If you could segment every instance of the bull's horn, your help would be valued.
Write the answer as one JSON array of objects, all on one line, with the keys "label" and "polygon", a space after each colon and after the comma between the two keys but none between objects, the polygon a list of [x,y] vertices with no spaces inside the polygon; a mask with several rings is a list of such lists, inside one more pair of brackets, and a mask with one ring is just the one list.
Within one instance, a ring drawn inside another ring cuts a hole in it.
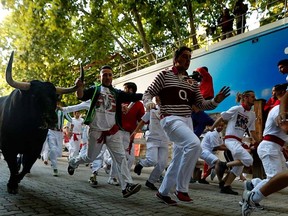
[{"label": "bull's horn", "polygon": [[30,83],[26,82],[18,82],[13,80],[12,75],[12,65],[14,53],[14,51],[11,52],[13,53],[11,53],[7,68],[6,69],[6,82],[12,87],[22,90],[29,90],[30,86]]},{"label": "bull's horn", "polygon": [[[56,87],[56,93],[59,94],[66,94],[71,93],[76,91],[78,87],[75,84],[75,86],[68,88]],[[83,82],[84,80],[84,71],[82,65],[80,65],[80,77],[79,77]]]}]

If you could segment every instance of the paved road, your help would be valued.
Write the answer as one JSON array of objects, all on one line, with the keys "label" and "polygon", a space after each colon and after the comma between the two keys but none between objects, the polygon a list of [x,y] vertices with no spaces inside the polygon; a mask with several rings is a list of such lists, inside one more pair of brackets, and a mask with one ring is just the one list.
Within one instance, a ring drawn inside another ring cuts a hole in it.
[{"label": "paved road", "polygon": [[[92,188],[87,181],[91,173],[89,168],[83,165],[78,168],[73,176],[69,176],[66,171],[67,167],[67,162],[66,158],[59,158],[59,177],[52,177],[52,170],[50,166],[45,166],[41,160],[37,161],[32,169],[30,174],[25,177],[21,183],[18,195],[9,195],[6,190],[6,185],[9,172],[6,163],[2,158],[0,161],[0,216],[8,215],[11,216],[28,216],[32,215],[51,216],[86,216],[99,215],[103,216],[107,215],[111,216],[116,215],[162,216],[171,215],[220,216],[241,215],[240,208],[238,204],[241,196],[237,196],[221,194],[215,181],[210,183],[210,185],[205,185],[196,183],[190,184],[190,189],[189,193],[195,202],[191,203],[179,203],[178,206],[168,206],[159,202],[155,197],[155,192],[148,189],[144,185],[148,175],[151,169],[145,169],[143,175],[139,176],[132,174],[135,182],[143,184],[140,192],[128,198],[123,198],[120,187],[110,185],[106,183],[107,179],[107,174],[103,171],[99,172],[98,180],[99,184],[96,188]],[[288,194],[288,190],[285,190],[273,195],[264,201],[265,210],[255,212],[253,216],[265,214],[265,216],[284,215],[288,215],[288,208],[287,204]],[[233,186],[239,193],[242,193],[242,184],[236,181]]]}]

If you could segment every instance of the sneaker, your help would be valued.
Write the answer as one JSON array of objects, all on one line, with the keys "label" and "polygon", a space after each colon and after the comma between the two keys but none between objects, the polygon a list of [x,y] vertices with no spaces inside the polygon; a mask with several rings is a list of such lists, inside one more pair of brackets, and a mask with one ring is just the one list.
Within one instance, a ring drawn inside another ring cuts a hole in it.
[{"label": "sneaker", "polygon": [[69,175],[73,175],[75,170],[72,166],[69,165],[67,170],[69,174]]},{"label": "sneaker", "polygon": [[155,196],[159,199],[164,203],[168,205],[173,206],[177,205],[177,203],[174,199],[173,201],[169,196],[165,196],[161,195],[158,191]]},{"label": "sneaker", "polygon": [[179,200],[185,202],[193,202],[193,200],[189,197],[188,193],[176,191],[175,190],[174,194],[178,199]]},{"label": "sneaker", "polygon": [[247,216],[251,215],[251,214],[255,208],[255,204],[252,200],[251,197],[253,196],[254,192],[246,190],[243,193],[242,200],[243,198],[243,204],[241,209],[242,213],[242,216]]},{"label": "sneaker", "polygon": [[94,173],[90,176],[90,177],[88,181],[92,187],[95,187],[97,184],[98,186],[97,177]]},{"label": "sneaker", "polygon": [[107,183],[111,185],[119,186],[119,183],[117,179],[115,178],[109,177]]},{"label": "sneaker", "polygon": [[57,177],[58,175],[58,171],[59,170],[55,169],[53,171],[53,176]]},{"label": "sneaker", "polygon": [[214,177],[215,179],[216,174],[215,169],[212,169],[211,172],[210,177],[213,182]]},{"label": "sneaker", "polygon": [[234,195],[238,195],[238,192],[232,190],[231,186],[223,186],[223,188],[221,188],[220,193],[222,193]]},{"label": "sneaker", "polygon": [[256,209],[260,210],[264,210],[264,207],[258,203],[255,203],[255,205]]},{"label": "sneaker", "polygon": [[[253,203],[255,204],[255,208],[259,210],[264,210],[264,207],[258,203]],[[243,204],[244,200],[240,200],[242,201],[239,201],[239,206],[241,207]]]},{"label": "sneaker", "polygon": [[245,180],[247,181],[244,181],[244,190],[252,191],[254,187],[253,183],[249,180]]},{"label": "sneaker", "polygon": [[126,188],[123,190],[122,191],[123,197],[126,198],[140,191],[141,187],[141,186],[142,185],[138,184],[127,183]]},{"label": "sneaker", "polygon": [[196,183],[198,181],[196,180],[191,177],[189,183]]},{"label": "sneaker", "polygon": [[198,182],[198,183],[203,184],[209,184],[209,182],[204,179],[200,179]]},{"label": "sneaker", "polygon": [[220,181],[219,184],[219,188],[222,189],[224,187],[225,183],[224,181]]},{"label": "sneaker", "polygon": [[158,191],[158,188],[152,183],[147,180],[145,184],[145,186],[146,186],[152,190]]},{"label": "sneaker", "polygon": [[111,165],[107,165],[105,164],[103,168],[106,174],[109,174],[110,173]]},{"label": "sneaker", "polygon": [[134,168],[134,172],[138,175],[141,175],[141,171],[143,167],[140,163],[137,163]]}]

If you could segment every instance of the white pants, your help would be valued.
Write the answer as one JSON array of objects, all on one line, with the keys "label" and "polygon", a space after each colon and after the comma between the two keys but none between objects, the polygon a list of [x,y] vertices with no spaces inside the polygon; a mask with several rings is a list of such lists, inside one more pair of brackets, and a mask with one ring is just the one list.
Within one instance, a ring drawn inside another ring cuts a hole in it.
[{"label": "white pants", "polygon": [[140,159],[140,164],[144,167],[148,167],[155,166],[150,175],[148,179],[148,181],[154,184],[157,181],[164,170],[166,168],[168,160],[168,148],[169,142],[149,138],[146,141],[146,148],[147,146],[146,153],[146,158],[144,159]]},{"label": "white pants", "polygon": [[102,148],[99,154],[96,158],[97,159],[93,160],[92,165],[92,173],[97,172],[102,168],[104,159],[104,154],[107,148],[105,144],[102,147]]},{"label": "white pants", "polygon": [[[242,143],[237,140],[232,138],[227,138],[229,139],[225,139],[225,143],[226,147],[230,150],[234,160],[239,160],[247,167],[248,167],[252,166],[253,162],[253,158],[249,152],[245,149],[242,147]],[[234,166],[231,170],[232,173],[237,176],[240,176],[243,170],[244,166]]]},{"label": "white pants", "polygon": [[51,165],[53,169],[57,169],[57,158],[62,156],[63,140],[63,133],[60,131],[50,130],[49,128],[47,135],[44,145],[43,154],[43,158],[46,162],[48,160],[48,156],[51,162]]},{"label": "white pants", "polygon": [[125,150],[127,161],[128,169],[131,170],[131,168],[135,161],[134,146],[134,144],[133,144],[129,155],[129,152],[127,150],[129,146],[130,140],[130,133],[126,131],[120,131],[122,138],[122,142]]},{"label": "white pants", "polygon": [[70,139],[69,146],[69,159],[75,157],[77,157],[79,155],[80,147],[81,139],[81,135],[76,135],[76,136],[78,140],[74,140],[74,133]]},{"label": "white pants", "polygon": [[162,127],[166,133],[170,141],[174,143],[173,148],[173,156],[162,183],[159,189],[159,191],[162,195],[167,196],[172,188],[176,185],[176,190],[180,192],[188,192],[189,188],[189,182],[197,161],[201,153],[201,149],[200,142],[199,138],[194,134],[193,129],[192,121],[191,117],[168,116],[159,121]]},{"label": "white pants", "polygon": [[200,157],[202,159],[206,162],[209,167],[211,167],[211,168],[215,166],[215,163],[219,160],[217,156],[212,152],[208,151],[210,150],[204,149],[203,149],[201,154]]},{"label": "white pants", "polygon": [[287,170],[286,164],[285,163],[286,161],[284,156],[282,152],[282,147],[274,142],[263,140],[258,147],[257,150],[258,155],[262,162],[265,171],[266,177],[267,175],[266,179],[262,180],[258,178],[252,179],[252,183],[256,189],[260,188],[265,184],[274,176],[279,173],[284,171]]},{"label": "white pants", "polygon": [[[116,166],[118,177],[122,190],[126,189],[126,184],[129,183],[133,183],[130,172],[128,169],[126,157],[124,148],[122,144],[122,137],[120,133],[120,131],[119,131],[113,135],[109,136],[106,137],[106,145],[111,155],[113,161],[113,165],[116,164]],[[89,163],[96,159],[99,154],[101,151],[103,144],[97,143],[97,140],[103,132],[99,131],[90,128],[89,133],[89,138],[88,145],[87,154],[84,155],[80,155],[69,160],[69,165],[73,167],[73,168],[77,168],[79,164],[88,163]]]}]

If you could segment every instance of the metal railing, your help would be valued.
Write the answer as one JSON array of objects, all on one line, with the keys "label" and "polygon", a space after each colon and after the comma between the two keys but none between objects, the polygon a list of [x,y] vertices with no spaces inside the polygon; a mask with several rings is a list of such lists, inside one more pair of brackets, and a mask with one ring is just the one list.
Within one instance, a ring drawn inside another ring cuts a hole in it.
[{"label": "metal railing", "polygon": [[[182,45],[187,45],[193,50],[204,48],[209,49],[209,46],[218,42],[221,41],[222,33],[218,36],[212,36],[206,35],[205,40],[198,40],[198,44],[192,44],[192,38],[196,35],[191,35],[187,38],[177,41],[170,46],[160,47],[168,52],[164,55],[159,55],[160,51],[156,50],[152,52],[132,60],[126,63],[121,64],[118,69],[118,73],[113,77],[120,77],[128,74],[134,72],[138,71],[145,68],[159,63],[172,58],[174,50],[173,47],[178,47]],[[287,11],[288,4],[287,0],[282,1],[277,0],[270,2],[268,6],[275,5],[275,7],[279,6],[284,3],[282,11],[269,17],[257,20],[256,22],[261,24],[261,22],[264,23],[262,26],[288,16]],[[250,22],[247,26],[247,23],[244,27],[245,30],[249,32],[250,26],[255,25],[255,22]],[[251,15],[253,12],[257,12],[257,10],[253,10],[242,15],[243,16]],[[238,29],[237,28],[233,28],[232,37],[235,36]],[[261,14],[264,16],[267,11],[265,11]],[[151,56],[153,60],[149,60]],[[234,17],[234,21],[235,19],[238,17]],[[271,22],[268,21],[271,20]],[[235,23],[234,26],[235,27]]]}]

